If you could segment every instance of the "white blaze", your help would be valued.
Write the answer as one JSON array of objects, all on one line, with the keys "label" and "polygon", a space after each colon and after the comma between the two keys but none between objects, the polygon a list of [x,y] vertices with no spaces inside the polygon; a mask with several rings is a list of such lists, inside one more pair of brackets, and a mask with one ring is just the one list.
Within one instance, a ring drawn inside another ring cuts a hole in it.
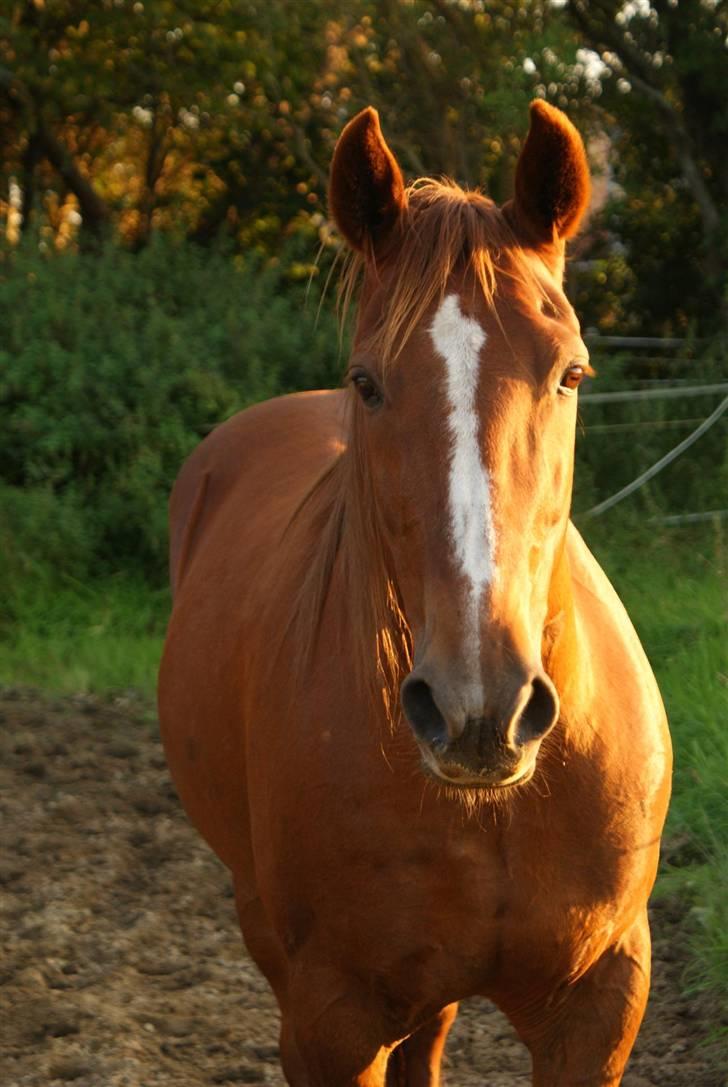
[{"label": "white blaze", "polygon": [[476,408],[480,353],[486,341],[486,334],[478,323],[461,312],[457,295],[452,294],[445,298],[437,311],[431,330],[434,347],[446,362],[446,383],[449,406],[449,425],[452,441],[449,471],[449,508],[451,532],[457,566],[470,582],[470,620],[474,626],[475,650],[479,643],[479,610],[483,591],[495,576],[495,537],[492,513],[489,475],[482,459],[479,438],[479,420]]}]

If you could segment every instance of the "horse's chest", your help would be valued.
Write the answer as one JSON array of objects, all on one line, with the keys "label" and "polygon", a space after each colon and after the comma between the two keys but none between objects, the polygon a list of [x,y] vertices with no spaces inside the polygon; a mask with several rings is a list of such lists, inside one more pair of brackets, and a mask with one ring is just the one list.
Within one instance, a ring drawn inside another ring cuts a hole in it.
[{"label": "horse's chest", "polygon": [[[478,992],[494,992],[514,975],[548,979],[579,974],[620,929],[652,862],[644,845],[656,838],[631,794],[616,806],[606,791],[592,790],[586,798],[573,787],[551,795],[503,808],[470,814],[459,804],[444,800],[424,784],[410,787],[418,767],[413,764],[405,776],[394,759],[392,773],[362,772],[368,765],[364,755],[306,765],[303,753],[285,763],[297,769],[283,787],[268,784],[264,760],[251,773],[251,788],[261,800],[251,805],[257,878],[266,906],[289,956],[315,959],[323,947],[359,976],[373,974],[414,1004],[429,992],[435,1002]],[[280,797],[296,798],[293,806],[280,802]]]},{"label": "horse's chest", "polygon": [[315,869],[298,865],[283,889],[279,919],[287,949],[294,955],[325,940],[355,972],[373,972],[403,1004],[454,999],[472,992],[496,992],[517,976],[539,980],[574,975],[585,967],[619,921],[619,874],[603,865],[597,876],[588,860],[549,851],[545,844],[535,850],[505,828],[473,826],[459,819],[457,828],[411,826],[407,838],[394,840],[376,832],[340,843],[335,856],[329,855],[324,842]]},{"label": "horse's chest", "polygon": [[432,882],[424,872],[419,878],[427,891],[421,900],[423,931],[427,931],[428,903],[430,907],[431,934],[436,932],[445,957],[462,968],[474,990],[484,991],[510,981],[510,977],[572,975],[580,972],[608,942],[620,924],[625,899],[623,874],[618,865],[603,863],[596,870],[587,857],[567,857],[543,844],[539,850],[526,843],[494,835],[495,841],[450,852],[446,865],[447,877],[433,895]]}]

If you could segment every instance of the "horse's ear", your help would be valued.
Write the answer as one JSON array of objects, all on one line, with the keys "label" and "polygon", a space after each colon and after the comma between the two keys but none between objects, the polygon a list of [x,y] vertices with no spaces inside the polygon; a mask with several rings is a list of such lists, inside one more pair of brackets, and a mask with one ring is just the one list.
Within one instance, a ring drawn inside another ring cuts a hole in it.
[{"label": "horse's ear", "polygon": [[332,215],[340,231],[353,247],[362,251],[374,251],[384,243],[394,228],[406,203],[404,184],[400,169],[382,134],[377,111],[368,107],[355,116],[345,127],[336,145],[331,170],[329,190],[329,202]]},{"label": "horse's ear", "polygon": [[571,237],[577,232],[590,198],[590,175],[582,138],[563,112],[539,99],[530,104],[530,128],[516,168],[514,205],[518,220],[539,242],[553,242]]}]

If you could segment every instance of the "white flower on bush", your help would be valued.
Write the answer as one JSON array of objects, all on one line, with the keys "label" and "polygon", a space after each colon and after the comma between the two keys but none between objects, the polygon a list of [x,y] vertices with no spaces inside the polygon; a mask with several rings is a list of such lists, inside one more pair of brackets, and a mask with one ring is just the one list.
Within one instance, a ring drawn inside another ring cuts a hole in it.
[{"label": "white flower on bush", "polygon": [[184,127],[190,130],[198,130],[200,122],[197,113],[183,107],[178,111],[178,119]]},{"label": "white flower on bush", "polygon": [[22,206],[22,189],[14,177],[11,177],[9,183],[9,204],[12,209],[19,210]]},{"label": "white flower on bush", "polygon": [[132,114],[136,121],[143,127],[151,127],[153,120],[153,111],[138,105],[132,109]]}]

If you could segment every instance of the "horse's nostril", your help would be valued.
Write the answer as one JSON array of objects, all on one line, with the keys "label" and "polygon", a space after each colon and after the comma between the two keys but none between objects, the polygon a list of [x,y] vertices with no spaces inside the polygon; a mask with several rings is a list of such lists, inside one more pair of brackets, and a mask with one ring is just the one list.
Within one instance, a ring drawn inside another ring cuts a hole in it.
[{"label": "horse's nostril", "polygon": [[519,745],[543,736],[555,723],[559,711],[558,699],[551,685],[537,676],[532,682],[531,694],[516,723],[516,734]]},{"label": "horse's nostril", "polygon": [[448,741],[447,725],[443,716],[437,706],[428,683],[422,679],[411,676],[403,682],[401,689],[401,703],[404,712],[417,737],[423,741],[436,747],[444,748]]}]

